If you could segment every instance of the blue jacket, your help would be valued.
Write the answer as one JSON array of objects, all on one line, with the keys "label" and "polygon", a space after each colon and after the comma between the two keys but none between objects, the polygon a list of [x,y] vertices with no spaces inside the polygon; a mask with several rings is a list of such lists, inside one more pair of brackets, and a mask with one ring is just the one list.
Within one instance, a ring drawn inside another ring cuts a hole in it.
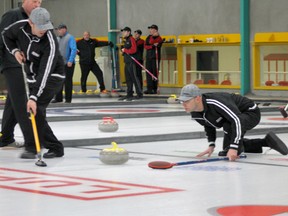
[{"label": "blue jacket", "polygon": [[67,62],[70,62],[75,63],[75,59],[77,52],[76,40],[75,40],[74,36],[73,36],[67,32],[63,37],[58,37],[59,46],[60,52],[64,59],[65,64],[67,64]]}]

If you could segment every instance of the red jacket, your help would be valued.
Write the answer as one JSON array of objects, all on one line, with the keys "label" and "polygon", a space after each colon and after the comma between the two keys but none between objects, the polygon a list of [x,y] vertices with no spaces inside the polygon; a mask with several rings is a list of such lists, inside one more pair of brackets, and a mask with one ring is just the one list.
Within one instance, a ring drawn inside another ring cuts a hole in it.
[{"label": "red jacket", "polygon": [[157,47],[158,55],[158,59],[161,59],[161,49],[163,41],[160,35],[156,36],[149,35],[146,39],[145,43],[146,55],[146,59],[156,59],[156,51],[155,53],[156,46],[153,44],[158,44]]},{"label": "red jacket", "polygon": [[136,57],[137,47],[135,39],[131,36],[133,35],[129,35],[126,39],[124,45],[124,52],[123,50],[124,58],[124,62],[126,63],[130,63],[134,61],[130,58],[129,54],[130,55],[134,57]]}]

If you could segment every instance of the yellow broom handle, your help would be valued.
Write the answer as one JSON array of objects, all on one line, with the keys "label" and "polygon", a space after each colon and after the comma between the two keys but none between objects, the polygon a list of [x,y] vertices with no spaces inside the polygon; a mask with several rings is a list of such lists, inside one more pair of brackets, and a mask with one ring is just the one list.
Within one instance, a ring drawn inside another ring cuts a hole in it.
[{"label": "yellow broom handle", "polygon": [[30,111],[30,115],[33,131],[35,142],[37,154],[38,153],[41,151],[40,146],[39,138],[36,124],[35,115],[31,112],[33,111]]}]

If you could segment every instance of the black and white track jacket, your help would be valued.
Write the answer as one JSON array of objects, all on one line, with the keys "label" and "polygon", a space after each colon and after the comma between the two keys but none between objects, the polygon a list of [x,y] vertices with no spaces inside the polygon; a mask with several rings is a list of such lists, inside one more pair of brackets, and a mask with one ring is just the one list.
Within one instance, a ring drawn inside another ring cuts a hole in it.
[{"label": "black and white track jacket", "polygon": [[[204,126],[207,138],[209,143],[215,142],[216,138],[216,129],[222,128],[225,123],[229,123],[231,130],[230,138],[231,136],[230,144],[230,148],[238,150],[239,141],[242,137],[246,131],[243,130],[244,126],[244,122],[241,122],[240,114],[246,112],[253,111],[259,108],[257,106],[253,101],[248,98],[239,95],[227,93],[222,93],[208,93],[202,94],[202,99],[204,107],[204,112],[191,112],[192,119],[196,120],[199,123]],[[253,121],[253,119],[250,120]]]},{"label": "black and white track jacket", "polygon": [[[28,20],[21,20],[12,24],[3,30],[2,34],[2,38],[5,46],[8,51],[13,55],[14,55],[16,51],[22,51],[24,54],[26,59],[26,63],[28,70],[26,70],[27,76],[27,80],[29,84],[30,90],[30,98],[36,101],[41,95],[48,81],[58,80],[57,81],[65,79],[64,62],[62,56],[60,55],[58,42],[56,37],[52,30],[50,30],[40,38],[32,34],[30,24],[29,26]],[[52,79],[57,78],[59,79]]]}]

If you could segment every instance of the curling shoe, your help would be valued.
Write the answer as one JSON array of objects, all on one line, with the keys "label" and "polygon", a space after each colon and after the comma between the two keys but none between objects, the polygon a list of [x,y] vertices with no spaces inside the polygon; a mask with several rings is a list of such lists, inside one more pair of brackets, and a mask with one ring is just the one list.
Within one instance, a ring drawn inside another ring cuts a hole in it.
[{"label": "curling shoe", "polygon": [[277,151],[283,155],[287,155],[288,153],[288,149],[284,142],[273,132],[272,131],[268,133],[265,138],[265,141],[268,147]]},{"label": "curling shoe", "polygon": [[[226,148],[218,153],[218,156],[221,156],[226,157],[229,150],[229,147],[226,147]],[[239,156],[243,151],[244,153],[244,148],[241,144],[241,146],[239,146],[237,155]]]},{"label": "curling shoe", "polygon": [[0,142],[0,149],[1,147],[10,148],[23,148],[24,147],[24,143],[15,141],[13,142],[8,144],[4,144]]},{"label": "curling shoe", "polygon": [[35,153],[27,151],[24,151],[20,156],[20,158],[25,159],[35,159],[36,157],[35,158]]},{"label": "curling shoe", "polygon": [[138,100],[139,100],[143,99],[143,95],[138,95],[134,97],[133,98],[133,99]]},{"label": "curling shoe", "polygon": [[153,90],[146,90],[145,89],[144,94],[154,94]]},{"label": "curling shoe", "polygon": [[48,159],[57,157],[61,157],[65,154],[63,153],[58,153],[52,150],[47,150],[49,151],[43,154],[43,158],[47,158],[45,159],[49,158]]},{"label": "curling shoe", "polygon": [[119,98],[118,101],[124,101],[129,97],[125,96],[123,96]]},{"label": "curling shoe", "polygon": [[227,146],[226,148],[218,153],[218,156],[227,156],[227,154],[229,149]]},{"label": "curling shoe", "polygon": [[55,99],[53,99],[53,101],[52,99],[50,103],[62,103],[64,101],[58,101]]}]

